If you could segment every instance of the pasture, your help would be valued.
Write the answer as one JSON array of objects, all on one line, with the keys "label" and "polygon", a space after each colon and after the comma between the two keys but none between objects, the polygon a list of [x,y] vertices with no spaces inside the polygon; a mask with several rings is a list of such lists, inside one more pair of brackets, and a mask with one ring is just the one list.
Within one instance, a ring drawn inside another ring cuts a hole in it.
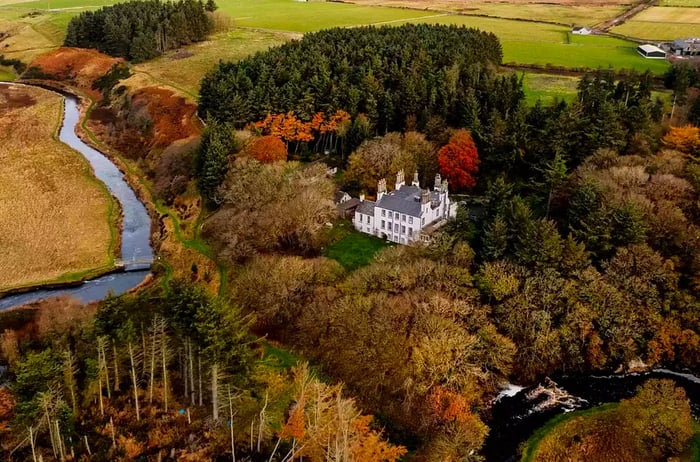
[{"label": "pasture", "polygon": [[660,0],[658,5],[661,6],[686,7],[700,7],[700,0]]},{"label": "pasture", "polygon": [[685,37],[700,36],[700,8],[676,7],[664,7],[650,7],[625,23],[612,29],[613,32],[629,36],[652,41],[657,40],[666,40]]},{"label": "pasture", "polygon": [[106,188],[93,177],[88,163],[82,156],[54,138],[62,110],[62,99],[57,95],[42,89],[0,85],[0,163],[3,167],[0,171],[0,244],[0,290],[48,282],[74,280],[94,270],[111,268],[116,232],[112,227],[116,222],[115,206]]},{"label": "pasture", "polygon": [[477,27],[483,30],[492,32],[500,38],[504,54],[503,63],[547,65],[581,69],[585,68],[592,69],[600,68],[633,69],[641,72],[647,70],[661,75],[669,66],[665,61],[644,59],[635,51],[636,43],[609,37],[571,35],[567,27],[547,24],[490,18],[483,18],[451,15],[427,20],[432,23],[464,25],[470,27]]},{"label": "pasture", "polygon": [[620,14],[625,10],[627,1],[598,4],[594,2],[586,2],[586,5],[574,4],[566,2],[531,3],[514,0],[504,3],[480,1],[468,2],[460,0],[353,0],[353,3],[362,5],[385,6],[437,11],[446,11],[469,15],[481,15],[511,19],[523,19],[527,20],[592,26],[603,22]]}]

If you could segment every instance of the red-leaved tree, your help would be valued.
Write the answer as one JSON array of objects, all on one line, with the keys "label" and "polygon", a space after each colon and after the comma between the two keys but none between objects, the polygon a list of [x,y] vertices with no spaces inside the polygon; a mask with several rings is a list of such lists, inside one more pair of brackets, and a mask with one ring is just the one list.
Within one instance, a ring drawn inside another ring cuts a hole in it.
[{"label": "red-leaved tree", "polygon": [[287,159],[287,149],[284,142],[277,137],[272,135],[266,135],[252,141],[245,151],[246,154],[263,163],[272,163],[278,161],[282,161]]},{"label": "red-leaved tree", "polygon": [[479,161],[478,156],[477,149],[470,133],[468,130],[458,130],[450,139],[449,143],[441,148],[438,153],[438,160],[441,172],[445,175],[453,189],[458,190],[474,187],[476,183],[476,179],[475,175],[478,170]]}]

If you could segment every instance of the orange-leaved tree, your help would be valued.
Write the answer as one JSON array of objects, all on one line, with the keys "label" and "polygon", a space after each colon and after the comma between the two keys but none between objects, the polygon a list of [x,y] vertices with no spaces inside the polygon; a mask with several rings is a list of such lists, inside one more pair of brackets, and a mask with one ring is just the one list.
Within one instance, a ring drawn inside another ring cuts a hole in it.
[{"label": "orange-leaved tree", "polygon": [[266,135],[253,140],[245,150],[244,153],[263,163],[272,163],[278,161],[282,161],[287,159],[287,149],[284,142],[277,137],[272,135]]},{"label": "orange-leaved tree", "polygon": [[696,154],[700,153],[700,128],[690,125],[679,127],[670,127],[669,131],[663,138],[663,143],[666,147],[688,154]]},{"label": "orange-leaved tree", "polygon": [[441,148],[438,153],[438,161],[442,172],[447,178],[453,188],[459,190],[475,186],[476,182],[475,174],[477,173],[479,161],[478,156],[477,149],[470,133],[468,130],[457,130],[450,139],[449,143]]}]

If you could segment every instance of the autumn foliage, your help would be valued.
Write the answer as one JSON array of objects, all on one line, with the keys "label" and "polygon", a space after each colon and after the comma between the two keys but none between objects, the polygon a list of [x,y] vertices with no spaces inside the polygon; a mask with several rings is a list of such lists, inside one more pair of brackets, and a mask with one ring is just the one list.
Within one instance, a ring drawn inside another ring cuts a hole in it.
[{"label": "autumn foliage", "polygon": [[696,154],[700,152],[700,128],[690,125],[679,127],[671,127],[669,131],[663,138],[663,144],[667,147],[688,154]]},{"label": "autumn foliage", "polygon": [[263,163],[271,163],[279,161],[283,161],[287,159],[287,149],[283,141],[278,137],[271,135],[266,135],[252,141],[245,151],[246,154]]},{"label": "autumn foliage", "polygon": [[447,178],[453,188],[459,190],[474,187],[476,183],[475,175],[478,170],[479,161],[476,146],[469,131],[465,130],[458,130],[450,139],[449,143],[440,149],[438,153],[438,161],[442,172]]},{"label": "autumn foliage", "polygon": [[304,121],[297,117],[293,111],[285,114],[267,114],[266,118],[253,124],[263,135],[271,135],[284,141],[287,145],[291,142],[295,144],[294,152],[298,149],[299,143],[316,141],[315,149],[327,149],[335,146],[336,137],[344,137],[350,125],[351,117],[346,111],[339,110],[332,114],[326,114],[322,112],[317,112],[310,121]]},{"label": "autumn foliage", "polygon": [[377,462],[394,462],[407,452],[404,447],[392,445],[383,439],[381,432],[372,429],[371,424],[374,418],[370,415],[361,415],[353,399],[343,396],[341,385],[330,386],[313,379],[305,363],[293,368],[295,402],[290,410],[289,417],[278,434],[279,438],[292,443],[289,460],[306,459],[312,461],[339,460]]}]

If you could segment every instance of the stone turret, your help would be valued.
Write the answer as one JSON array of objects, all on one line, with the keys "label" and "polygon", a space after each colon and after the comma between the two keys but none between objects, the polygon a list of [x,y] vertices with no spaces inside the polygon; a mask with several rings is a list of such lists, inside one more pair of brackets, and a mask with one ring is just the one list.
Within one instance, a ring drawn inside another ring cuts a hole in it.
[{"label": "stone turret", "polygon": [[403,170],[399,170],[397,174],[395,189],[395,190],[399,190],[401,186],[405,184],[404,176],[404,172]]},{"label": "stone turret", "polygon": [[414,173],[414,175],[412,185],[418,187],[420,186],[419,183],[418,171],[416,170]]},{"label": "stone turret", "polygon": [[436,191],[439,191],[441,187],[441,176],[438,172],[435,177],[435,181],[434,188]]},{"label": "stone turret", "polygon": [[383,178],[378,181],[377,196],[377,201],[381,199],[384,194],[386,194],[387,190],[386,179]]}]

